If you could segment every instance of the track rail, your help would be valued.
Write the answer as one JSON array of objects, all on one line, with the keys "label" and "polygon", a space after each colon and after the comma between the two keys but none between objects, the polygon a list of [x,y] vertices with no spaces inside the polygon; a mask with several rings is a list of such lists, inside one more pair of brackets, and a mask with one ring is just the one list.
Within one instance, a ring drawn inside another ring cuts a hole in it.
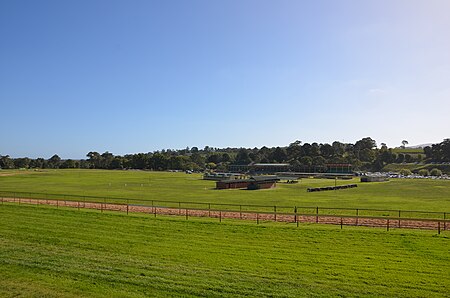
[{"label": "track rail", "polygon": [[436,230],[439,232],[448,230],[450,223],[449,219],[404,218],[396,217],[358,216],[326,214],[307,214],[299,212],[288,213],[284,212],[247,211],[237,210],[206,209],[198,208],[186,208],[159,206],[153,206],[124,203],[113,203],[97,201],[82,201],[47,199],[21,198],[7,198],[1,197],[1,204],[8,203],[39,205],[46,205],[58,207],[84,208],[100,210],[101,212],[108,211],[133,212],[146,213],[154,216],[161,215],[172,215],[183,216],[187,219],[190,217],[204,217],[217,218],[221,221],[227,218],[254,221],[259,224],[265,221],[270,221],[292,223],[296,224],[297,226],[301,223],[311,223],[330,224],[344,226],[353,226],[382,227],[387,229],[398,228]]}]

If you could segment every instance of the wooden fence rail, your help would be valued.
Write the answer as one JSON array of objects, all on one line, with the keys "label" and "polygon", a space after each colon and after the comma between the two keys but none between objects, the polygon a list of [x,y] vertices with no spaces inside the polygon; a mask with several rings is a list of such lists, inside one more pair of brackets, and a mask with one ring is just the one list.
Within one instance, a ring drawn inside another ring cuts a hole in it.
[{"label": "wooden fence rail", "polygon": [[[449,221],[444,213],[444,219],[426,218],[420,218],[400,217],[401,213],[399,212],[398,217],[388,216],[374,216],[360,215],[357,211],[356,215],[341,215],[322,213],[317,212],[320,208],[316,207],[316,213],[303,213],[298,211],[299,207],[294,207],[292,212],[281,212],[277,210],[277,206],[272,206],[273,210],[269,211],[262,211],[242,210],[242,206],[239,208],[226,210],[217,208],[211,208],[211,204],[208,204],[208,208],[197,208],[182,206],[182,202],[178,202],[178,206],[171,207],[155,204],[161,201],[151,201],[151,205],[135,204],[130,203],[131,199],[128,199],[126,203],[108,202],[106,199],[93,201],[89,200],[75,201],[69,200],[65,197],[61,199],[10,197],[1,196],[1,204],[8,203],[43,205],[57,206],[55,208],[64,207],[83,208],[96,209],[102,212],[107,210],[111,211],[134,212],[141,212],[156,215],[184,215],[187,221],[190,217],[202,217],[219,218],[220,223],[224,219],[228,218],[232,219],[255,220],[258,225],[265,221],[291,222],[299,226],[299,223],[315,223],[340,225],[341,229],[345,226],[351,226],[384,227],[388,230],[394,228],[431,229],[439,232],[447,230]],[[326,211],[332,208],[324,208]]]}]

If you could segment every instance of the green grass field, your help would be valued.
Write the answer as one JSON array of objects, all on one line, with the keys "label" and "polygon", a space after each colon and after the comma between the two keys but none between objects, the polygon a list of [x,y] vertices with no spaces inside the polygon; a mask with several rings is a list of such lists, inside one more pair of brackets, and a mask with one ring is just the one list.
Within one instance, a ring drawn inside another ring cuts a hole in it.
[{"label": "green grass field", "polygon": [[423,148],[404,148],[406,149],[400,148],[394,148],[393,151],[395,153],[400,154],[398,153],[414,155],[420,154],[424,154],[424,152]]},{"label": "green grass field", "polygon": [[215,190],[215,182],[202,180],[199,174],[190,175],[181,173],[132,171],[74,170],[46,170],[41,172],[33,171],[0,171],[0,191],[9,191],[83,195],[114,197],[153,200],[169,200],[185,202],[190,201],[196,202],[290,206],[305,206],[388,209],[417,210],[444,212],[450,212],[450,180],[408,180],[398,179],[380,183],[360,183],[357,178],[349,181],[337,181],[337,185],[353,183],[357,183],[359,187],[352,189],[311,193],[306,192],[307,187],[333,186],[336,181],[324,179],[303,179],[297,184],[278,183],[276,189],[254,191],[240,190]]},{"label": "green grass field", "polygon": [[146,297],[151,296],[168,297],[179,296],[236,297],[240,296],[263,297],[317,297],[334,296],[375,297],[446,297],[450,291],[449,269],[450,259],[450,232],[439,235],[434,231],[392,230],[388,232],[383,229],[346,227],[342,230],[335,226],[309,225],[277,224],[267,223],[263,225],[229,220],[219,223],[215,220],[201,219],[184,220],[178,217],[152,217],[147,215],[81,210],[8,204],[0,205],[0,297]]}]

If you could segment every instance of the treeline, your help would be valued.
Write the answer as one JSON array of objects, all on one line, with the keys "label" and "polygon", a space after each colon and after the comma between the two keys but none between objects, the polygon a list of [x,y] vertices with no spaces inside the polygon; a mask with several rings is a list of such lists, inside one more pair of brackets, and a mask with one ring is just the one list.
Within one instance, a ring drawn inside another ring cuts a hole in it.
[{"label": "treeline", "polygon": [[23,168],[75,168],[98,169],[134,169],[157,170],[192,170],[196,171],[208,169],[214,169],[225,172],[230,164],[246,165],[253,162],[260,163],[288,163],[295,167],[321,166],[330,163],[351,163],[355,170],[367,170],[376,171],[380,170],[386,165],[391,163],[416,162],[450,162],[450,139],[446,139],[440,143],[424,148],[424,154],[410,154],[396,153],[394,149],[388,147],[383,142],[378,149],[376,142],[370,136],[353,143],[344,143],[336,141],[331,144],[305,143],[297,140],[285,147],[239,148],[215,148],[207,146],[202,149],[195,147],[178,150],[164,150],[146,153],[129,154],[121,156],[106,152],[102,153],[90,152],[86,155],[87,159],[75,160],[69,159],[63,160],[56,154],[49,159],[39,158],[34,159],[28,158],[12,158],[0,155],[0,167],[4,169]]}]

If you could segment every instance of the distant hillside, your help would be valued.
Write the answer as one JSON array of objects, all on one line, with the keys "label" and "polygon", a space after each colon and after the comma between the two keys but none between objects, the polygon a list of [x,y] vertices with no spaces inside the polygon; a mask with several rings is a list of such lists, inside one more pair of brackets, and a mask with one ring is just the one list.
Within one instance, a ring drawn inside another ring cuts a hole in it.
[{"label": "distant hillside", "polygon": [[411,146],[406,147],[405,149],[416,149],[423,148],[429,146],[431,147],[433,144],[434,143],[425,143],[427,144],[423,144]]},{"label": "distant hillside", "polygon": [[405,154],[416,155],[420,154],[424,154],[424,153],[423,149],[419,147],[420,148],[414,148],[410,147],[402,148],[396,147],[398,148],[394,148],[393,151],[394,152],[398,154],[400,153]]}]

